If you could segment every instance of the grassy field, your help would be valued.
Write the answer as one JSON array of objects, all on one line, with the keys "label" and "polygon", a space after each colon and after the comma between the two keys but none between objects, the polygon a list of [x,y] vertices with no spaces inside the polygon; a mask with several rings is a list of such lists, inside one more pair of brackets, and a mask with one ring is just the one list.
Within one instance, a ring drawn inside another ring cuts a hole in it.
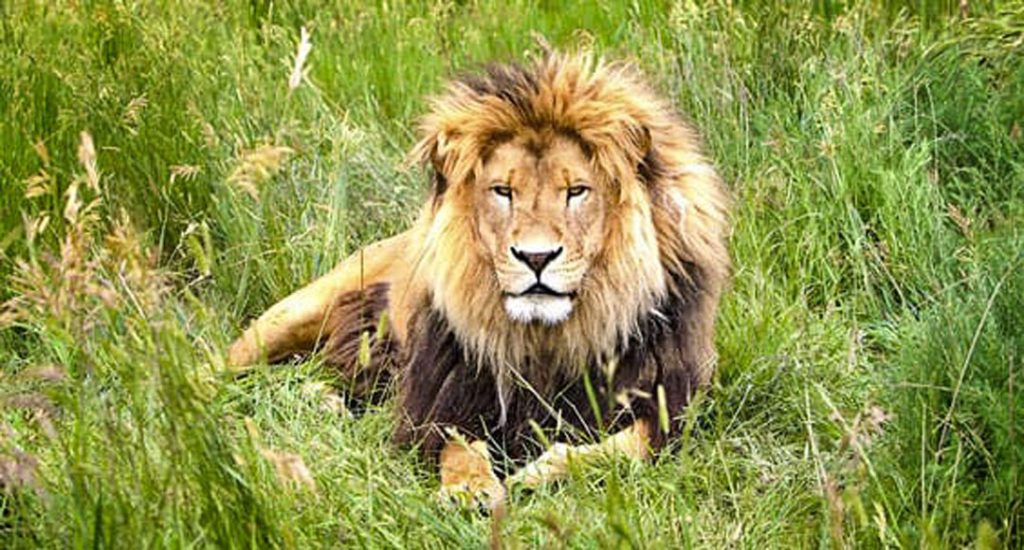
[{"label": "grassy field", "polygon": [[[167,1],[0,1],[0,301],[0,547],[562,547],[1023,547],[1024,536],[1024,4],[974,2],[909,3],[892,9],[820,0],[769,9],[753,2],[600,2],[573,9],[547,1],[392,2],[363,8],[359,2]],[[734,280],[721,309],[718,344],[722,360],[712,388],[689,413],[685,437],[653,466],[611,461],[579,470],[565,483],[513,496],[504,519],[447,510],[434,503],[437,476],[409,451],[390,447],[391,404],[352,416],[316,359],[294,365],[260,367],[243,378],[223,373],[223,350],[247,320],[360,245],[405,227],[425,192],[425,174],[400,167],[416,117],[447,76],[490,60],[520,59],[535,48],[534,32],[560,47],[590,47],[610,57],[634,59],[705,134],[710,152],[735,193]],[[313,44],[297,87],[289,84],[303,26]]]}]

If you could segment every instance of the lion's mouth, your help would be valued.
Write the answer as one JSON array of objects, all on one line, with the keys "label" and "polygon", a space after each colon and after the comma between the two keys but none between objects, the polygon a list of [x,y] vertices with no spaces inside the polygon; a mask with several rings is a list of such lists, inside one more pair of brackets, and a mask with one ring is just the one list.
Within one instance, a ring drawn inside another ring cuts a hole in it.
[{"label": "lion's mouth", "polygon": [[545,296],[575,299],[576,293],[574,292],[559,292],[540,282],[536,282],[524,291],[518,294],[506,293],[506,296],[517,296],[521,297],[526,296]]}]

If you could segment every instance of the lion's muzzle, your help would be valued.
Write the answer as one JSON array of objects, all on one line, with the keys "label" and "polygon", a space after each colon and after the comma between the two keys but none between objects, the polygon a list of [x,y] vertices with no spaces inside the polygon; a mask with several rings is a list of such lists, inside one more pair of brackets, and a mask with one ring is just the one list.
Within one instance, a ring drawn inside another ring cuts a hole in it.
[{"label": "lion's muzzle", "polygon": [[514,284],[504,292],[504,303],[506,312],[512,320],[525,323],[536,322],[552,325],[560,323],[567,319],[573,310],[573,301],[576,295],[571,283],[565,279],[565,270],[558,265],[564,250],[562,246],[551,247],[539,250],[537,248],[527,249],[513,246],[508,249],[511,256],[519,266],[519,273]]}]

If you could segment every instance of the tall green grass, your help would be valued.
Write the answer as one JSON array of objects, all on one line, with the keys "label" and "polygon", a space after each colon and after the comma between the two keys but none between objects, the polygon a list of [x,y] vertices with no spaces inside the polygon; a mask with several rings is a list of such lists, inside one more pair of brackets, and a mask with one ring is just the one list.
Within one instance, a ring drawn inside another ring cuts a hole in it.
[{"label": "tall green grass", "polygon": [[[534,547],[1020,546],[1024,541],[1021,469],[1024,464],[1024,256],[1024,7],[1010,2],[949,2],[878,6],[819,1],[775,6],[749,2],[599,2],[569,6],[541,1],[340,3],[290,2],[15,2],[0,3],[0,269],[5,327],[0,333],[0,547],[199,546]],[[425,174],[400,167],[416,117],[447,76],[491,60],[520,59],[535,48],[537,33],[559,47],[589,46],[608,56],[634,59],[705,134],[709,150],[737,197],[732,242],[736,273],[719,315],[720,366],[711,391],[688,414],[688,429],[676,448],[651,466],[615,461],[582,469],[565,483],[513,497],[504,519],[450,511],[433,503],[437,475],[389,442],[391,403],[351,416],[315,358],[285,367],[260,367],[241,379],[223,373],[223,350],[247,319],[365,243],[405,227],[423,196]],[[313,45],[301,86],[290,90],[288,79],[302,26],[310,30]],[[81,147],[84,131],[93,139],[94,153]]]}]

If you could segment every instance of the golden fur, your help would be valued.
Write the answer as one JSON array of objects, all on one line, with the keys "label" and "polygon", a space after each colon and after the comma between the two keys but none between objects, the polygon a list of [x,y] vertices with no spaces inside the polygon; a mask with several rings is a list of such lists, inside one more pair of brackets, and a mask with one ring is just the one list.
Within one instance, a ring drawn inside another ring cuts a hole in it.
[{"label": "golden fur", "polygon": [[[525,422],[535,409],[519,407],[520,418],[507,420],[505,409],[513,399],[525,400],[514,388],[527,384],[541,401],[595,365],[626,363],[627,389],[646,396],[638,411],[635,430],[621,432],[630,440],[607,447],[634,449],[658,437],[654,398],[656,392],[668,392],[669,413],[676,415],[698,385],[708,382],[714,362],[713,327],[718,298],[730,268],[726,244],[728,193],[703,153],[696,132],[646,85],[636,69],[626,63],[607,63],[585,54],[549,54],[527,66],[495,65],[479,75],[455,80],[432,103],[419,128],[420,139],[410,154],[433,174],[432,194],[413,226],[402,234],[368,247],[320,279],[267,310],[230,349],[229,361],[237,366],[309,349],[326,340],[326,353],[344,370],[375,369],[401,380],[399,409],[410,441],[421,427],[437,434],[445,425],[469,433],[486,418],[496,429]],[[578,244],[567,248],[561,269],[574,290],[571,313],[561,322],[525,322],[511,318],[502,301],[507,294],[508,245],[523,232],[544,225],[553,239],[576,227]],[[510,174],[530,173],[536,202],[483,207],[497,162]],[[391,327],[387,342],[373,340],[374,349],[392,349],[376,368],[354,357],[360,347],[354,343],[385,310]],[[594,194],[573,223],[564,211],[539,198],[564,193],[573,182],[577,172]],[[464,457],[440,439],[433,450]],[[454,413],[462,399],[466,402],[463,418]],[[554,183],[551,174],[566,174],[566,182]]]}]

